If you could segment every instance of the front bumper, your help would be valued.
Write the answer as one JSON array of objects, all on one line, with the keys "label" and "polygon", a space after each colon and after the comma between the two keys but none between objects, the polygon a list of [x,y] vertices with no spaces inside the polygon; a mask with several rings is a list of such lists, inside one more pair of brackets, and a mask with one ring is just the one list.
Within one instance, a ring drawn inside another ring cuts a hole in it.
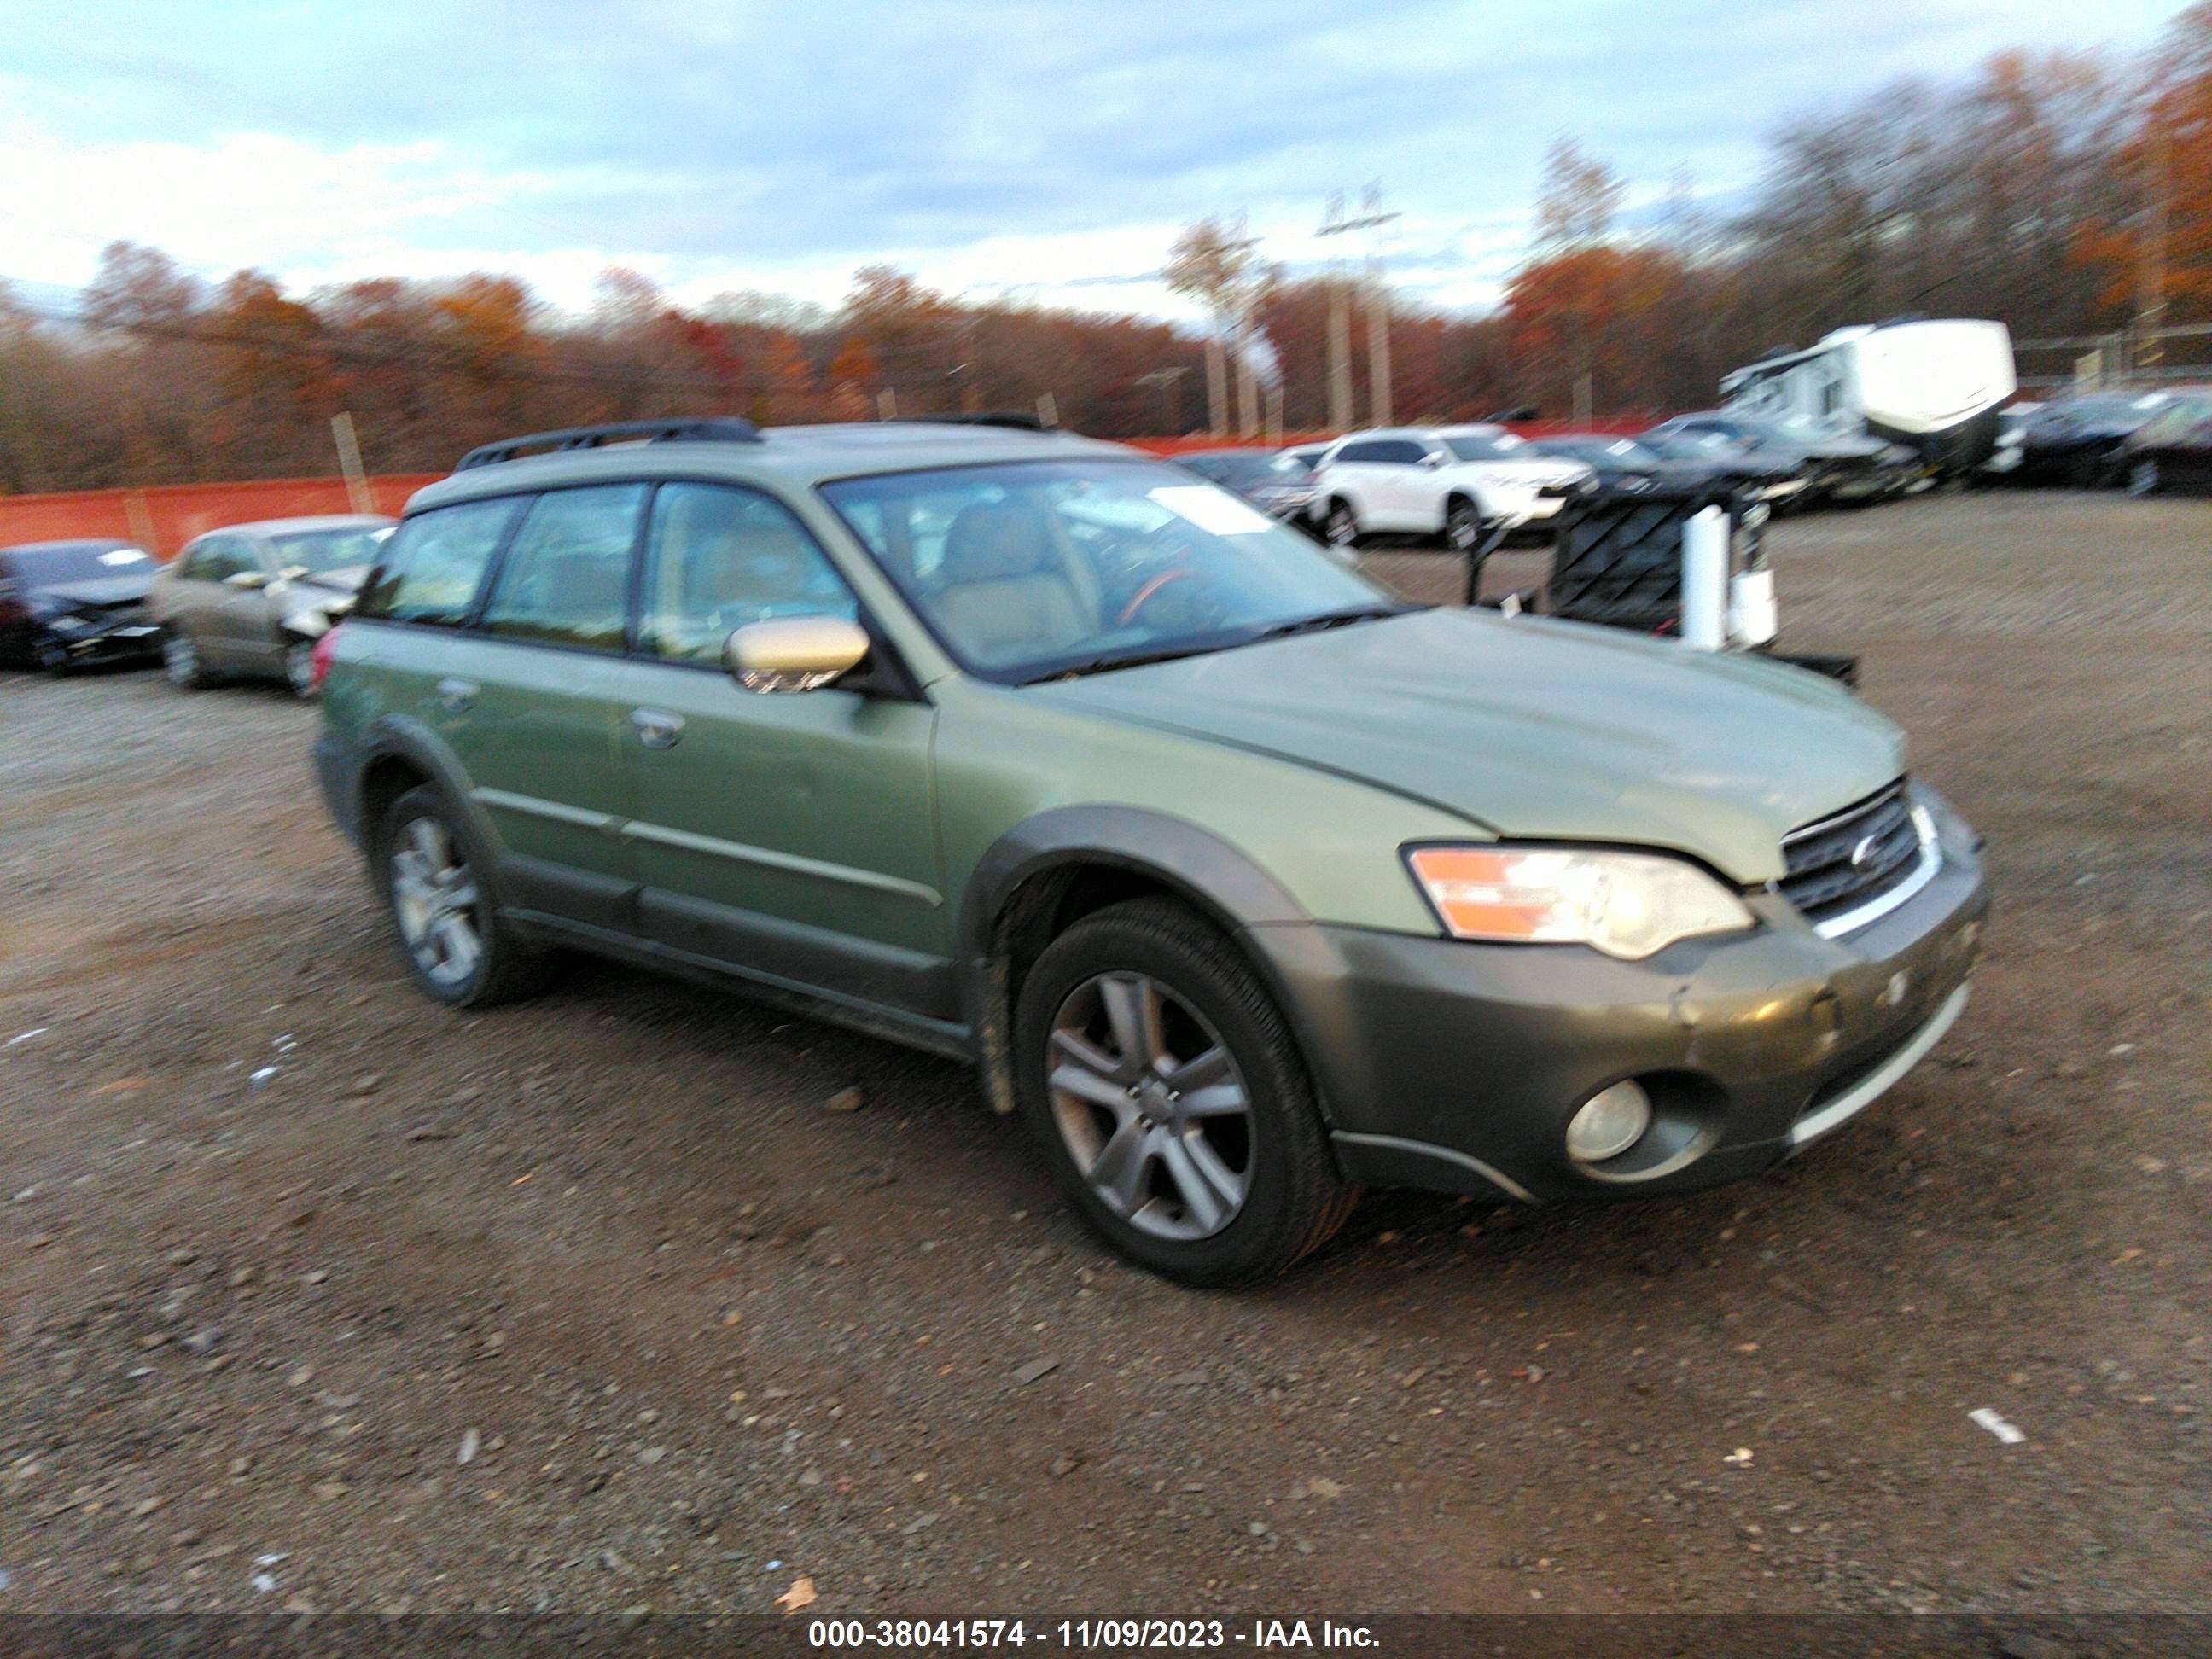
[{"label": "front bumper", "polygon": [[[1641,963],[1621,962],[1580,946],[1497,946],[1337,927],[1255,927],[1254,940],[1270,957],[1315,1066],[1341,1163],[1354,1181],[1548,1200],[1673,1191],[1719,1183],[1765,1169],[1844,1123],[1910,1069],[1957,1017],[1979,949],[1988,901],[1974,834],[1937,799],[1923,792],[1936,817],[1943,861],[1926,885],[1905,902],[1852,934],[1826,939],[1778,896],[1751,898],[1762,926],[1745,935],[1682,942]],[[1566,1121],[1593,1093],[1628,1078],[1647,1089],[1658,1121],[1641,1147],[1593,1170],[1565,1152]]]},{"label": "front bumper", "polygon": [[64,619],[45,624],[40,636],[49,644],[59,647],[70,665],[156,657],[161,651],[161,629],[150,619],[142,615],[122,619],[81,622],[72,625]]}]

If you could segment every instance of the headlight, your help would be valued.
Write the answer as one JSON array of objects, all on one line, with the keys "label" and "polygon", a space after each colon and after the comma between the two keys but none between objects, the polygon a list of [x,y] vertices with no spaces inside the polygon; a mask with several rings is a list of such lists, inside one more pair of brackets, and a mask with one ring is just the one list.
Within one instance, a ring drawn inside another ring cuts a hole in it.
[{"label": "headlight", "polygon": [[1686,860],[1662,855],[1576,849],[1494,847],[1425,847],[1408,851],[1408,865],[1447,931],[1455,938],[1497,942],[1583,944],[1623,959],[1641,959],[1686,937],[1747,930],[1756,921],[1737,896]]}]

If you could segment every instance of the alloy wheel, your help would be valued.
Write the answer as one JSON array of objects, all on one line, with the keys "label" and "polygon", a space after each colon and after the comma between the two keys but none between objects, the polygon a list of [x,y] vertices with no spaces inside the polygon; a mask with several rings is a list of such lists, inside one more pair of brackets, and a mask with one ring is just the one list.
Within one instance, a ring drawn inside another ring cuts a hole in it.
[{"label": "alloy wheel", "polygon": [[417,966],[434,984],[449,988],[465,984],[474,975],[483,951],[477,913],[479,886],[449,828],[436,819],[420,816],[406,823],[390,857],[392,901],[403,939]]},{"label": "alloy wheel", "polygon": [[286,647],[284,653],[284,668],[287,683],[295,696],[303,700],[313,698],[316,693],[313,679],[313,644],[309,641],[294,641]]},{"label": "alloy wheel", "polygon": [[165,676],[173,685],[181,689],[190,688],[198,683],[199,670],[196,647],[189,635],[180,631],[171,630],[163,634],[161,651]]},{"label": "alloy wheel", "polygon": [[2160,470],[2155,459],[2142,459],[2134,463],[2129,476],[2129,490],[2131,495],[2141,496],[2156,493],[2160,487]]},{"label": "alloy wheel", "polygon": [[1448,545],[1454,552],[1470,552],[1480,542],[1482,528],[1480,516],[1471,504],[1462,501],[1453,504],[1448,514],[1445,527],[1445,538]]},{"label": "alloy wheel", "polygon": [[1356,543],[1359,532],[1357,520],[1348,505],[1340,501],[1333,504],[1328,510],[1325,528],[1328,540],[1334,545],[1350,548]]},{"label": "alloy wheel", "polygon": [[1161,1238],[1184,1242],[1210,1237],[1230,1225],[1243,1206],[1253,1175],[1253,1121],[1247,1086],[1231,1052],[1205,1018],[1169,985],[1145,975],[1122,972],[1098,975],[1077,986],[1063,1000],[1051,1027],[1045,1072],[1052,1115],[1066,1152],[1099,1202],[1139,1230]]}]

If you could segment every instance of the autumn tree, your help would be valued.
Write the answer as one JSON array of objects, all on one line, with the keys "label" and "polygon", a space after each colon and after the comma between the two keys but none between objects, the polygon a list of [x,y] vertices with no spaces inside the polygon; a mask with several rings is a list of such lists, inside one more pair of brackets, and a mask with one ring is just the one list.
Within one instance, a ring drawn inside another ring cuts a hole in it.
[{"label": "autumn tree", "polygon": [[829,368],[834,416],[841,420],[866,420],[877,414],[872,395],[881,379],[881,368],[875,354],[866,341],[855,336],[844,340]]},{"label": "autumn tree", "polygon": [[911,413],[947,407],[962,358],[958,313],[943,295],[921,285],[909,274],[888,264],[872,264],[858,269],[837,320],[846,336],[864,342],[877,356],[880,380],[896,392],[901,409]]},{"label": "autumn tree", "polygon": [[2098,278],[2096,300],[2104,318],[2117,324],[2140,312],[2152,323],[2185,323],[2212,316],[2212,0],[2207,0],[2176,18],[2151,68],[2136,120],[2116,154],[2116,173],[2124,194],[2108,215],[2081,227],[2075,250],[2077,261]]},{"label": "autumn tree", "polygon": [[434,337],[458,394],[456,413],[463,435],[471,445],[528,428],[535,381],[545,366],[548,348],[532,328],[537,303],[523,283],[512,277],[478,273],[462,279],[441,293],[430,306]]},{"label": "autumn tree", "polygon": [[211,410],[207,437],[215,452],[288,471],[330,459],[327,422],[337,408],[337,385],[329,359],[322,320],[310,306],[287,297],[276,282],[258,271],[241,270],[226,281],[203,319],[212,349],[214,382],[220,400]]},{"label": "autumn tree", "polygon": [[[1207,217],[1188,226],[1174,243],[1162,275],[1170,291],[1197,301],[1207,313],[1214,339],[1242,363],[1247,362],[1247,335],[1252,325],[1252,312],[1266,283],[1267,272],[1254,253],[1254,240],[1246,234],[1243,221]],[[1209,374],[1211,423],[1215,431],[1225,431],[1229,426],[1225,386],[1218,400],[1212,399],[1213,377]]]}]

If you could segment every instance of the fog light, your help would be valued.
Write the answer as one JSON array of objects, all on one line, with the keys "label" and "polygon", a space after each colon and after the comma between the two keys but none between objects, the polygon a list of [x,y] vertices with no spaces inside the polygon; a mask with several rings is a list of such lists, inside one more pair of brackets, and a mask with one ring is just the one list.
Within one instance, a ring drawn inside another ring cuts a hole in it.
[{"label": "fog light", "polygon": [[1651,1107],[1644,1091],[1633,1081],[1621,1081],[1593,1096],[1576,1113],[1568,1125],[1565,1139],[1568,1154],[1581,1163],[1598,1164],[1624,1152],[1642,1137],[1651,1123]]}]

